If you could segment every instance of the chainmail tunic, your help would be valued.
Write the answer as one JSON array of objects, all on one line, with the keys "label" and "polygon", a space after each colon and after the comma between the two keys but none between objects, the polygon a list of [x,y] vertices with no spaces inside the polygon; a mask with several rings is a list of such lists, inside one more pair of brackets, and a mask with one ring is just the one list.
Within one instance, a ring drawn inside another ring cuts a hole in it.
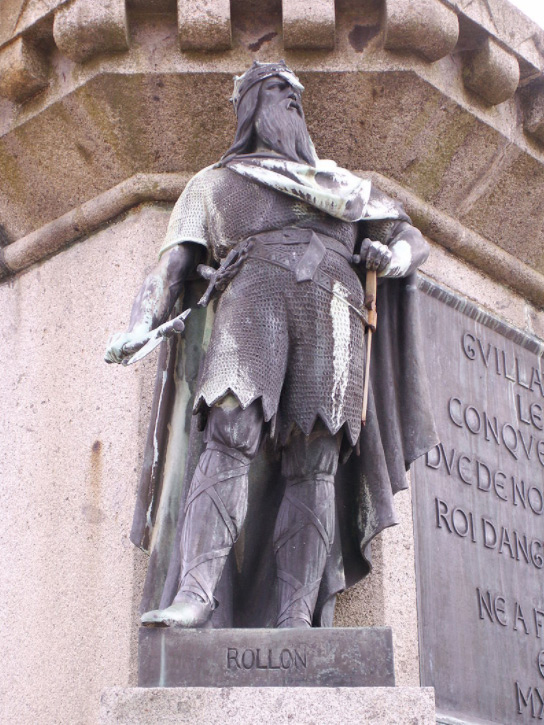
[{"label": "chainmail tunic", "polygon": [[[296,425],[306,434],[310,434],[319,416],[332,434],[344,427],[352,446],[359,436],[362,401],[364,360],[364,324],[353,308],[340,298],[348,296],[361,310],[364,296],[358,276],[343,255],[328,249],[318,268],[333,281],[333,294],[310,280],[298,282],[292,270],[250,257],[219,298],[212,334],[200,376],[195,402],[195,412],[207,409],[231,392],[245,409],[254,399],[261,398],[265,420],[271,422],[282,444]],[[248,180],[226,168],[210,168],[201,172],[190,181],[174,208],[162,252],[186,240],[205,245],[214,259],[220,262],[239,241],[266,232],[289,228],[296,238],[296,226],[337,240],[347,255],[353,253],[357,232],[357,225],[336,219],[304,202]],[[289,244],[273,244],[274,252],[294,267],[308,246],[291,239]]]}]

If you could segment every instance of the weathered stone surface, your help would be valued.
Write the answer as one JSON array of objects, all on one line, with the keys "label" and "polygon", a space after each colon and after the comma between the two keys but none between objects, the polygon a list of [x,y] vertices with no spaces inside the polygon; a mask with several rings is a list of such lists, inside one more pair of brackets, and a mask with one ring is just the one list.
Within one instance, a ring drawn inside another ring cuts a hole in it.
[{"label": "weathered stone surface", "polygon": [[126,13],[125,0],[102,0],[98,2],[89,2],[85,0],[74,0],[69,4],[65,5],[56,10],[53,28],[55,42],[62,53],[74,61],[83,62],[96,55],[113,52],[127,50],[129,46],[127,17]]},{"label": "weathered stone surface", "polygon": [[540,27],[519,9],[507,0],[442,0],[445,4],[466,17],[484,31],[509,47],[520,57],[536,70],[542,68],[542,49],[544,45],[544,29]]},{"label": "weathered stone surface", "polygon": [[516,57],[504,49],[492,38],[487,38],[482,48],[468,54],[463,73],[463,79],[466,87],[480,96],[489,104],[496,105],[505,101],[513,96],[518,86],[520,74],[518,61]]},{"label": "weathered stone surface", "polygon": [[53,254],[83,236],[92,232],[118,215],[143,202],[158,201],[176,202],[189,177],[183,174],[166,174],[164,175],[136,175],[124,182],[51,222],[40,229],[11,244],[4,250],[0,248],[0,279],[7,274],[15,273]]},{"label": "weathered stone surface", "polygon": [[24,33],[37,24],[41,23],[53,10],[69,1],[70,0],[39,0],[39,2],[30,2],[27,0],[3,0],[0,4],[0,46],[22,33]]},{"label": "weathered stone surface", "polygon": [[3,613],[0,632],[4,644],[1,704],[2,722],[20,724],[97,723],[100,692],[107,686],[136,684],[138,608],[147,558],[128,541],[155,372],[154,358],[133,370],[115,370],[103,363],[104,346],[112,330],[123,328],[128,322],[131,304],[146,268],[155,262],[170,210],[145,205],[81,243],[0,287],[0,328],[2,371],[0,378],[0,446],[10,454],[0,458],[0,505],[6,524],[0,532],[3,560],[0,590],[0,602]]},{"label": "weathered stone surface", "polygon": [[497,280],[492,279],[487,275],[473,266],[468,264],[446,250],[440,245],[432,242],[432,250],[427,261],[422,267],[422,271],[431,278],[487,309],[492,309],[506,321],[522,329],[526,328],[528,321],[527,304],[523,296],[515,293]]},{"label": "weathered stone surface", "polygon": [[395,667],[395,683],[400,686],[419,686],[418,629],[417,623],[415,569],[411,497],[410,489],[396,494],[395,507],[400,521],[399,525],[385,530],[372,543],[372,554],[373,570],[372,575],[339,596],[335,613],[335,626],[346,627],[367,627],[392,626]]},{"label": "weathered stone surface", "polygon": [[[376,169],[448,215],[536,269],[543,270],[544,168],[534,144],[528,149],[526,136],[516,126],[517,113],[513,99],[487,112],[478,100],[476,111],[468,101],[459,79],[452,79],[438,63],[433,67],[415,58],[396,61],[386,73],[371,52],[363,70],[349,66],[341,73],[315,68],[303,72],[306,118],[320,156],[334,158],[349,168]],[[137,58],[131,53],[104,61],[104,68],[78,68],[79,83],[35,112],[22,115],[0,135],[0,217],[10,239],[15,240],[139,172],[195,171],[217,160],[229,145],[234,129],[234,114],[225,102],[232,90],[232,75],[245,67],[225,59],[206,74],[199,70],[203,61],[186,60],[179,51],[175,31],[162,21],[139,44]],[[40,168],[48,167],[48,184],[42,184]],[[50,146],[55,146],[55,165],[50,165]],[[456,97],[447,96],[451,87],[459,89]],[[432,77],[423,75],[422,66],[433,71]],[[376,141],[371,144],[362,142],[363,134]],[[47,91],[31,102],[40,105]],[[214,117],[213,130],[203,119]],[[154,70],[153,57],[162,70]],[[447,63],[447,72],[456,67]]]},{"label": "weathered stone surface", "polygon": [[231,725],[242,725],[246,723],[295,722],[299,725],[313,725],[326,722],[330,725],[360,725],[365,722],[375,725],[436,725],[433,688],[167,688],[155,689],[133,688],[112,688],[104,691],[101,701],[100,725],[172,725],[187,722],[197,725],[219,722]]},{"label": "weathered stone surface", "polygon": [[283,10],[283,30],[284,48],[289,49],[333,49],[335,44],[335,7],[334,0],[315,0],[311,2],[304,0],[283,0],[282,4]]},{"label": "weathered stone surface", "polygon": [[376,687],[392,687],[395,683],[391,629],[387,627],[362,628],[266,629],[240,629],[186,630],[178,628],[156,628],[140,627],[138,686],[145,687]]},{"label": "weathered stone surface", "polygon": [[459,31],[458,19],[456,13],[442,4],[439,0],[386,0],[386,12],[384,48],[394,50],[408,50],[423,55],[428,61],[435,61],[449,54],[454,48],[457,42]]},{"label": "weathered stone surface", "polygon": [[523,122],[525,131],[542,143],[544,143],[544,83],[540,81],[527,87],[523,93]]},{"label": "weathered stone surface", "polygon": [[0,95],[16,102],[22,102],[48,85],[48,70],[46,58],[23,37],[19,37],[10,44],[0,49]]},{"label": "weathered stone surface", "polygon": [[226,50],[231,47],[232,41],[230,10],[230,0],[178,0],[178,29],[180,46],[182,50],[204,50],[211,51]]}]

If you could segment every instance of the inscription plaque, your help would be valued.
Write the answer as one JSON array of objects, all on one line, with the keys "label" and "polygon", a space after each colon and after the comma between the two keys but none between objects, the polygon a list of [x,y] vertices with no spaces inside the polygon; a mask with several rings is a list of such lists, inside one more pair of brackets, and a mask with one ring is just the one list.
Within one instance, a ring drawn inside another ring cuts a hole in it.
[{"label": "inscription plaque", "polygon": [[195,630],[176,628],[144,628],[140,630],[139,653],[139,686],[152,687],[212,686],[217,687],[258,686],[326,686],[373,687],[394,686],[392,639],[390,628],[377,628],[289,629],[233,629]]},{"label": "inscription plaque", "polygon": [[544,380],[542,360],[544,343],[504,324],[467,302],[423,279],[422,311],[429,378],[441,443],[413,466],[413,491],[422,685],[435,686],[437,710],[447,723],[448,716],[462,721],[509,724],[544,720]]}]

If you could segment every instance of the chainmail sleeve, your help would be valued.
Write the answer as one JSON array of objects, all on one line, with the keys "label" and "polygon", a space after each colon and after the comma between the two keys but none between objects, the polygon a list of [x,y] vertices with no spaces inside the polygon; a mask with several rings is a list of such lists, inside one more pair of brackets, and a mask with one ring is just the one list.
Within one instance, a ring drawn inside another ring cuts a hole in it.
[{"label": "chainmail sleeve", "polygon": [[209,237],[207,207],[208,185],[205,175],[201,172],[189,181],[174,207],[169,222],[166,235],[160,251],[159,256],[176,245],[188,242],[193,242],[208,247]]}]

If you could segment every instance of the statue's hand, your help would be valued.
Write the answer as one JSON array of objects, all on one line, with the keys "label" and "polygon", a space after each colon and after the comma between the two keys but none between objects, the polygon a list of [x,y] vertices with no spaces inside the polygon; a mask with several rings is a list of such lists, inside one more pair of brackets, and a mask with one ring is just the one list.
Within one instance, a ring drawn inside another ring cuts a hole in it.
[{"label": "statue's hand", "polygon": [[112,335],[108,343],[104,359],[108,363],[122,363],[124,359],[131,356],[141,348],[147,341],[150,336],[139,333],[129,332],[120,332]]},{"label": "statue's hand", "polygon": [[382,272],[390,262],[392,258],[392,254],[387,246],[377,241],[373,241],[366,237],[362,243],[357,262],[364,265],[368,270]]}]

